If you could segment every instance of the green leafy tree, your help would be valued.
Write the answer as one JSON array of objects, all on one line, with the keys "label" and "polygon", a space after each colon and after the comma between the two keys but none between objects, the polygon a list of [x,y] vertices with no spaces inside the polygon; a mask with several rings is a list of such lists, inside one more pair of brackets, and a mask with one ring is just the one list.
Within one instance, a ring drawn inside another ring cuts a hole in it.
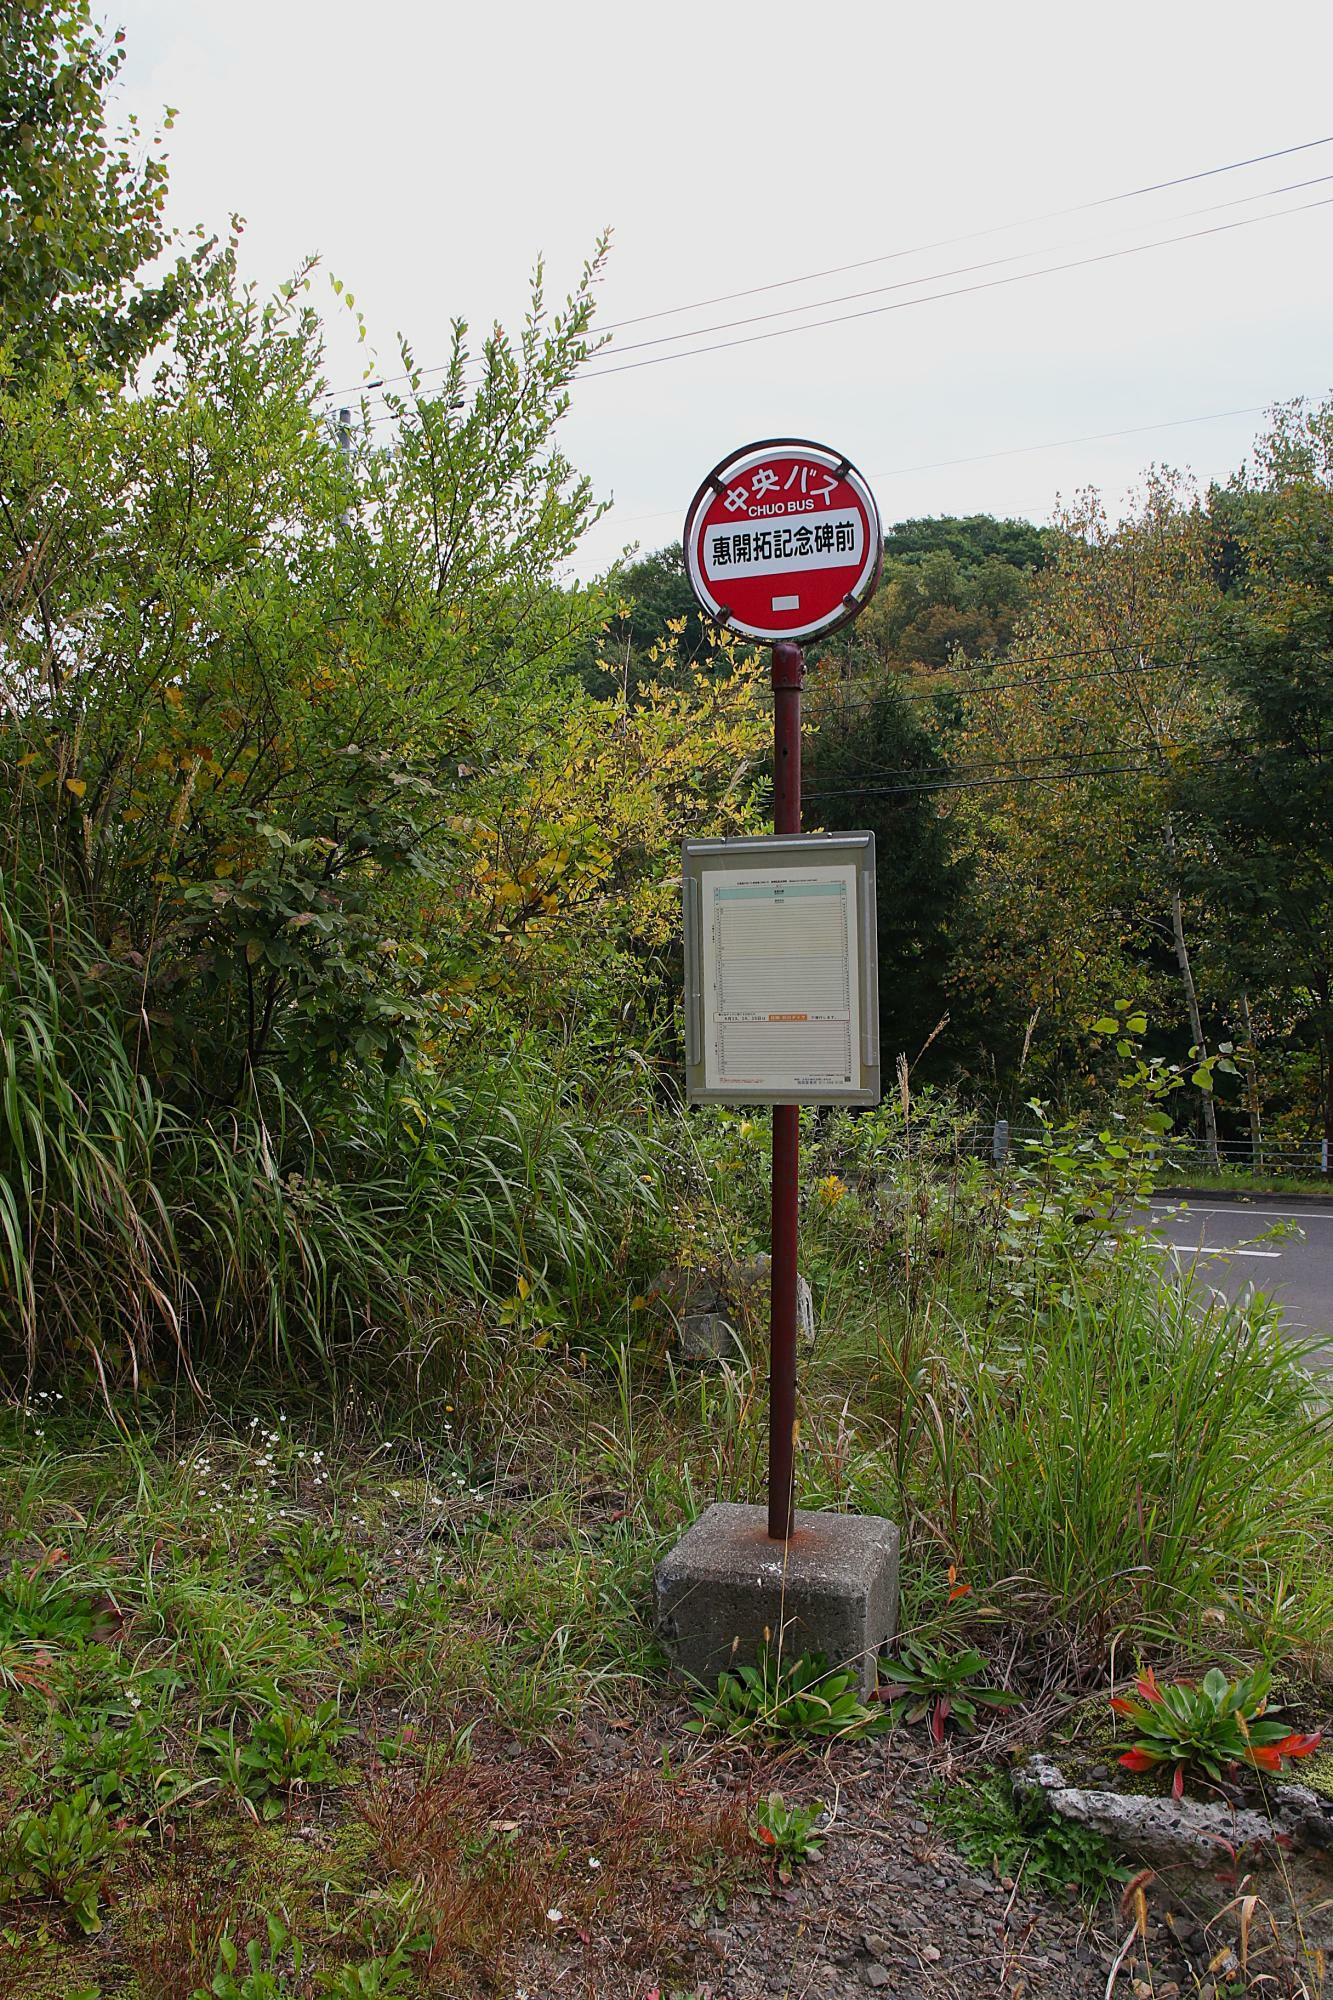
[{"label": "green leafy tree", "polygon": [[155,343],[188,294],[191,266],[185,258],[152,283],[138,275],[169,243],[163,215],[167,181],[165,163],[155,143],[146,145],[133,117],[119,134],[109,128],[108,100],[123,62],[123,33],[108,37],[95,25],[87,0],[14,0],[0,12],[0,368],[28,375],[63,354],[123,377]]},{"label": "green leafy tree", "polygon": [[830,656],[870,664],[939,670],[959,656],[988,657],[1007,648],[1031,596],[1033,577],[1053,555],[1056,537],[1028,523],[985,516],[942,517],[897,523],[885,536],[883,573],[878,594],[861,618],[823,648]]},{"label": "green leafy tree", "polygon": [[[1204,512],[1184,481],[1157,471],[1125,519],[1112,522],[1096,493],[1083,494],[1059,516],[1059,555],[1038,577],[1023,626],[993,687],[973,683],[955,754],[978,785],[960,804],[974,838],[986,942],[977,967],[984,984],[1022,994],[1025,1013],[1039,1014],[1054,1062],[1069,1067],[1090,1005],[1107,1006],[1120,993],[1174,983],[1178,999],[1150,1011],[1179,1021],[1186,1046],[1202,1049],[1225,993],[1211,939],[1212,900],[1191,891],[1192,859],[1175,804],[1176,770],[1213,725],[1220,698],[1201,657],[1203,623],[1217,601]],[[1209,1155],[1216,1159],[1216,1121],[1211,1093],[1201,1092],[1198,1105]]]},{"label": "green leafy tree", "polygon": [[[682,545],[678,542],[634,562],[608,580],[608,591],[618,602],[604,632],[589,640],[570,663],[589,691],[599,696],[619,695],[633,700],[654,682],[661,682],[668,671],[688,673],[697,664],[712,664],[714,656],[707,625],[686,575]],[[669,665],[660,651],[669,631],[676,635]]]},{"label": "green leafy tree", "polygon": [[395,398],[389,437],[363,421],[346,451],[317,417],[322,361],[320,327],[300,280],[267,304],[236,285],[234,244],[215,258],[143,394],[93,396],[70,408],[49,384],[0,393],[0,546],[9,584],[0,606],[0,677],[11,722],[0,748],[10,788],[9,862],[39,855],[103,945],[142,1067],[214,1099],[231,1100],[261,1068],[298,1076],[351,1059],[396,1061],[429,1002],[442,937],[423,922],[458,873],[463,819],[484,806],[548,729],[563,652],[601,616],[596,593],[567,594],[553,579],[597,509],[555,443],[568,380],[585,351],[594,267],[562,310],[549,314],[539,287],[517,338],[495,328],[475,353],[460,323],[442,386]]},{"label": "green leafy tree", "polygon": [[1318,1074],[1318,1128],[1333,1139],[1333,402],[1311,410],[1297,403],[1278,412],[1273,429],[1260,443],[1254,482],[1239,475],[1218,510],[1233,527],[1237,583],[1209,627],[1209,659],[1228,701],[1212,756],[1181,776],[1181,799],[1199,834],[1194,873],[1212,891],[1220,913],[1221,943],[1236,984],[1280,994],[1289,1037],[1309,1039]]}]

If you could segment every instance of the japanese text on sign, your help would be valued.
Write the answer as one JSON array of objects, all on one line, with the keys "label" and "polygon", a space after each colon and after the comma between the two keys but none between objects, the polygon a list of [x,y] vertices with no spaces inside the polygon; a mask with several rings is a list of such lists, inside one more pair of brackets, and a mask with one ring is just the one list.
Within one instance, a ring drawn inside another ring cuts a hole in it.
[{"label": "japanese text on sign", "polygon": [[825,468],[797,460],[791,464],[785,479],[771,466],[761,466],[730,484],[726,490],[725,506],[730,514],[757,516],[815,510],[819,502],[828,508],[839,483],[839,479]]},{"label": "japanese text on sign", "polygon": [[869,487],[845,456],[807,439],[769,439],[730,454],[702,482],[687,513],[683,543],[687,575],[705,612],[734,633],[764,640],[821,636],[854,615],[873,590],[878,573],[881,544],[878,513]]},{"label": "japanese text on sign", "polygon": [[761,575],[774,568],[795,571],[847,565],[860,560],[864,550],[863,524],[860,515],[849,510],[826,516],[816,522],[740,529],[715,525],[704,531],[704,562],[713,573],[725,570],[736,575]]}]

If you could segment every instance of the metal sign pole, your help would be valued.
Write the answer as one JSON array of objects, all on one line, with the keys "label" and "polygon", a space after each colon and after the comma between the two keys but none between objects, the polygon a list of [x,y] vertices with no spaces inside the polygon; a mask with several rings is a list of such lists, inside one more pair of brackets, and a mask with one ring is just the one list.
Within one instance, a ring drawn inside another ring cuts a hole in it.
[{"label": "metal sign pole", "polygon": [[[777,1104],[772,1115],[770,1417],[768,1532],[771,1539],[786,1541],[791,1534],[794,1520],[794,1465],[796,1395],[799,1105]],[[771,681],[774,697],[774,832],[780,835],[801,833],[801,693],[805,657],[799,644],[782,640],[772,645]]]}]

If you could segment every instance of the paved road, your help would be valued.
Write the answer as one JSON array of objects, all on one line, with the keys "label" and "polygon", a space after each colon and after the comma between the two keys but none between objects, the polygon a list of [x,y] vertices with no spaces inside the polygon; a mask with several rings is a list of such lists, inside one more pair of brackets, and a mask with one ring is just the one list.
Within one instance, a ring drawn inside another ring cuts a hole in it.
[{"label": "paved road", "polygon": [[[1182,1205],[1161,1196],[1151,1203],[1151,1219],[1157,1236],[1169,1252],[1181,1273],[1234,1299],[1248,1288],[1272,1294],[1283,1306],[1287,1327],[1301,1337],[1333,1336],[1333,1207],[1310,1206],[1295,1196],[1288,1207],[1209,1204],[1203,1199]],[[1326,1350],[1326,1364],[1333,1369],[1333,1349]]]}]

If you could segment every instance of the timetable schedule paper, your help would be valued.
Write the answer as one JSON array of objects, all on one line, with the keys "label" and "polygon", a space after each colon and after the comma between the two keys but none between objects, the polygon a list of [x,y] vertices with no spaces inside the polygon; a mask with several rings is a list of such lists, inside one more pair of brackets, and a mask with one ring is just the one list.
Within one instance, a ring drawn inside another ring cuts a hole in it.
[{"label": "timetable schedule paper", "polygon": [[860,991],[857,946],[855,866],[839,863],[710,870],[703,881],[704,1078],[709,1089],[852,1090],[858,1081]]}]

